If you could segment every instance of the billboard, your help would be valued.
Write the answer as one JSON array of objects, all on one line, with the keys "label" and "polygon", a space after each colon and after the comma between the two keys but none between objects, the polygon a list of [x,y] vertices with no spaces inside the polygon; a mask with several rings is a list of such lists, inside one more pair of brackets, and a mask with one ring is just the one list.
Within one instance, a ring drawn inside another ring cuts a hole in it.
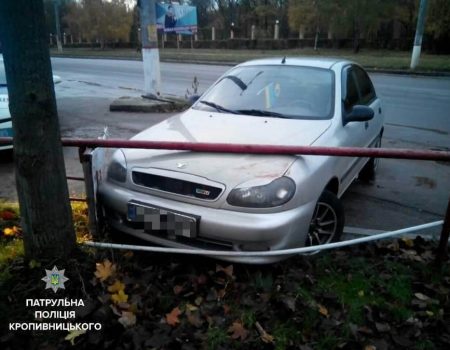
[{"label": "billboard", "polygon": [[182,5],[169,3],[168,4],[156,3],[156,21],[158,30],[166,32],[173,32],[185,34],[191,34],[197,32],[197,10],[195,6]]}]

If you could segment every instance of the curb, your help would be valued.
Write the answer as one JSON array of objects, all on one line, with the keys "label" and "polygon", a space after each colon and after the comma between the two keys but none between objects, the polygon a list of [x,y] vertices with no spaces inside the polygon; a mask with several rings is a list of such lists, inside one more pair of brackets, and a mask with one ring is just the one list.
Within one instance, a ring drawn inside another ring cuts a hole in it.
[{"label": "curb", "polygon": [[[450,72],[437,71],[414,71],[395,69],[382,69],[371,67],[365,67],[366,71],[370,73],[374,73],[394,75],[419,76],[432,77],[450,77]],[[161,58],[160,62],[193,64],[206,65],[229,66],[234,66],[243,62],[235,61],[231,61],[223,62],[219,61],[201,60],[180,59],[172,58]],[[56,58],[91,59],[97,59],[120,60],[138,61],[142,61],[142,59],[137,57],[115,56],[96,56],[82,55],[78,56],[74,55],[54,55],[54,54],[50,56]]]},{"label": "curb", "polygon": [[121,97],[111,102],[109,110],[113,112],[119,111],[122,112],[132,112],[155,113],[164,113],[177,112],[185,110],[188,106],[187,102],[180,99],[174,98],[165,97],[165,101],[163,100],[154,100],[148,99],[141,97]]}]

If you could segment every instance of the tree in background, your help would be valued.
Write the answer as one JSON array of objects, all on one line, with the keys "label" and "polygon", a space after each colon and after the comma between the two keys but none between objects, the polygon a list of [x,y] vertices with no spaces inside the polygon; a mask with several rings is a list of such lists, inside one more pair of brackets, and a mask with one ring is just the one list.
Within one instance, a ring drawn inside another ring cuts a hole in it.
[{"label": "tree in background", "polygon": [[297,30],[301,33],[307,31],[315,33],[315,49],[317,49],[317,43],[319,34],[321,30],[326,30],[330,32],[338,31],[337,16],[334,15],[340,11],[339,5],[336,1],[330,0],[291,0],[289,4],[289,13],[288,18],[290,27]]},{"label": "tree in background", "polygon": [[61,28],[61,33],[65,32],[69,32],[68,28],[62,20],[67,13],[68,7],[72,4],[76,2],[76,0],[49,0],[44,0],[44,6],[46,26],[47,32],[50,34],[56,35],[55,13],[54,9],[54,5],[55,1],[57,1],[58,5],[59,13]]},{"label": "tree in background", "polygon": [[129,41],[130,30],[133,20],[133,12],[127,6],[127,0],[82,0],[71,4],[64,19],[71,31],[75,32],[79,31],[81,36],[90,42],[99,42],[102,50],[107,43],[115,43],[121,41]]},{"label": "tree in background", "polygon": [[430,35],[433,40],[433,50],[443,52],[441,51],[448,52],[450,51],[448,44],[450,40],[450,1],[446,0],[429,0],[429,6],[427,15],[426,26],[426,32]]},{"label": "tree in background", "polygon": [[365,38],[376,37],[381,22],[389,18],[394,8],[394,3],[388,0],[291,0],[289,7],[289,23],[292,29],[299,29],[303,26],[306,28],[313,28],[316,35],[316,43],[320,29],[326,29],[336,37],[353,38],[353,46],[356,53],[359,49],[361,38]]}]

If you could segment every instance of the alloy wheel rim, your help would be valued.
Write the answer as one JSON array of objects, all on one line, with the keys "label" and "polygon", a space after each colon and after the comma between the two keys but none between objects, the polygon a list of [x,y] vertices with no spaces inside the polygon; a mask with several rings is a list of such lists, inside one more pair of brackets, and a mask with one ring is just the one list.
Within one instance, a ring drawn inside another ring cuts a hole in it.
[{"label": "alloy wheel rim", "polygon": [[313,217],[310,226],[307,238],[306,245],[311,246],[328,243],[332,241],[337,229],[338,223],[337,215],[333,208],[329,204],[322,202],[318,202],[315,209]]}]

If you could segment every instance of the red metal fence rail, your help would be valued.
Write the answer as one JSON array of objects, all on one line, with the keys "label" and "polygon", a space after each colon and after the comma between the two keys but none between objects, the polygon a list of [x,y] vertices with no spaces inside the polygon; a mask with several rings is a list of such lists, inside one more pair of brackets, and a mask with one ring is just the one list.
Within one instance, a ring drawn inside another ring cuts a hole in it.
[{"label": "red metal fence rail", "polygon": [[[450,162],[450,151],[421,150],[401,149],[390,149],[384,148],[376,149],[370,148],[338,147],[298,146],[249,145],[245,144],[203,143],[181,142],[144,141],[113,139],[69,139],[63,138],[61,141],[63,146],[70,147],[78,147],[81,149],[102,147],[103,148],[124,148],[178,150],[198,152],[229,153],[266,154],[279,154],[290,155],[294,154],[305,155],[330,156],[359,157],[369,157],[437,161],[446,161]],[[448,241],[450,234],[450,200],[449,202],[441,234],[437,255],[438,260],[442,261],[448,259]],[[0,137],[0,144],[12,144],[12,138],[8,137]]]},{"label": "red metal fence rail", "polygon": [[[362,157],[426,160],[439,161],[450,161],[450,151],[420,150],[383,148],[376,149],[372,148],[342,147],[299,146],[284,146],[262,145],[210,143],[175,142],[153,141],[143,141],[112,139],[70,139],[62,138],[62,145],[68,147],[77,147],[94,148],[98,147],[109,148],[161,149],[170,150],[181,150],[199,152],[228,153],[269,154],[295,154],[308,155],[331,156]],[[5,144],[11,144],[13,138],[7,137],[0,137],[0,145]]]},{"label": "red metal fence rail", "polygon": [[[291,154],[333,156],[362,157],[392,158],[399,159],[433,160],[436,161],[450,161],[450,151],[444,151],[422,150],[398,149],[377,149],[346,147],[293,146],[252,145],[246,144],[204,143],[180,142],[148,141],[143,141],[112,139],[62,139],[62,146],[94,148],[98,147],[109,148],[126,148],[149,149],[180,150],[199,152],[230,153],[267,154]],[[0,138],[0,145],[3,139]]]}]

